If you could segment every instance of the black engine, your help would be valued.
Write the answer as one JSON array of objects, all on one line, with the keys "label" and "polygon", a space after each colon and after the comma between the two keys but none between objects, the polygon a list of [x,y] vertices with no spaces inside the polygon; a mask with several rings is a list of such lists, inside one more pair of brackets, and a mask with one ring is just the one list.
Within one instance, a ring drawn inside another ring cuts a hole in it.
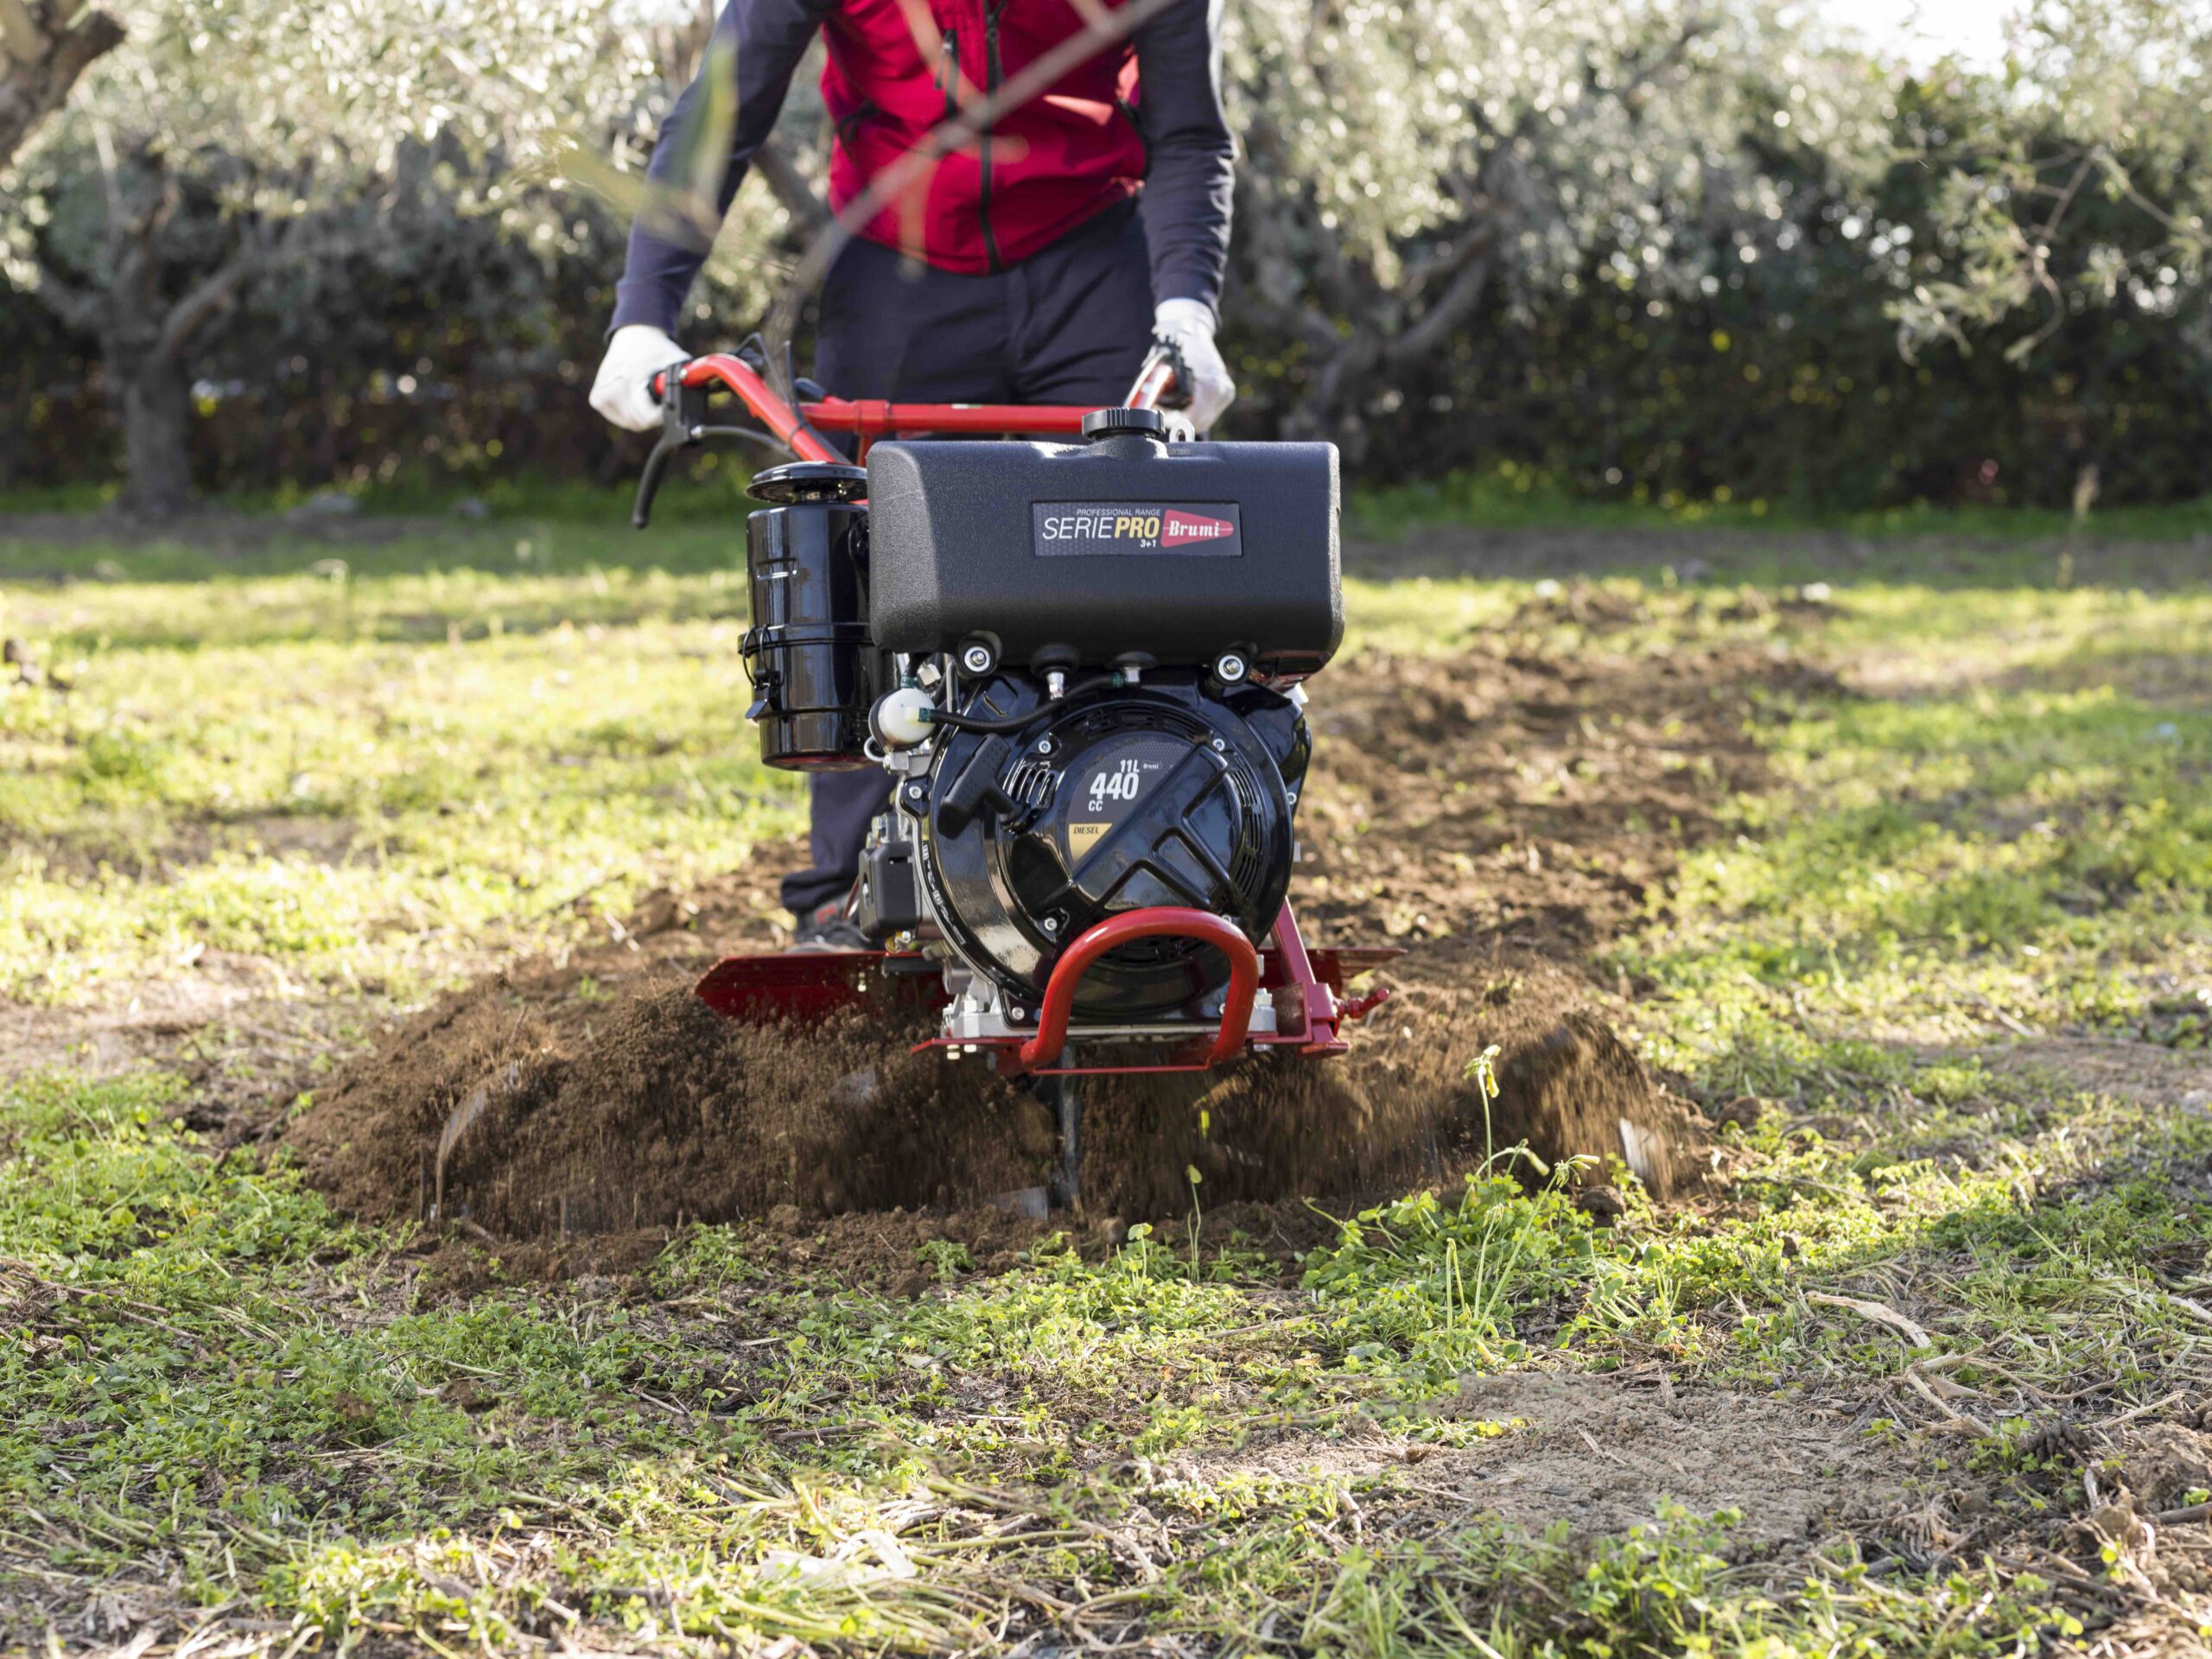
[{"label": "black engine", "polygon": [[[1166,443],[1151,410],[1106,410],[1087,420],[1088,443],[920,442],[878,444],[866,470],[802,462],[760,475],[748,539],[754,625],[744,644],[766,762],[786,767],[883,766],[893,789],[865,857],[855,919],[895,957],[938,958],[955,982],[947,1034],[975,1040],[1025,1028],[1061,949],[1096,923],[1121,911],[1173,905],[1225,916],[1258,944],[1284,901],[1294,853],[1292,818],[1310,751],[1299,682],[1327,662],[1341,638],[1335,449],[1325,444]],[[1085,1025],[1147,1029],[1209,1018],[1229,970],[1219,951],[1189,938],[1161,938],[1121,944],[1084,976],[1074,1010]]]},{"label": "black engine", "polygon": [[[914,802],[919,870],[930,911],[960,957],[995,982],[1011,1006],[1033,1003],[1061,944],[1115,912],[1161,905],[1194,907],[1229,917],[1255,943],[1264,938],[1286,894],[1294,851],[1291,817],[1308,748],[1304,719],[1289,698],[1255,685],[1224,687],[1185,669],[1158,671],[1135,684],[1050,700],[1032,675],[997,675],[979,686],[963,710],[997,722],[1028,717],[1020,734],[953,730],[938,746],[926,799]],[[1187,1014],[1226,976],[1217,952],[1170,938],[1123,946],[1087,976],[1075,1007],[1086,1017],[1140,1022]]]}]

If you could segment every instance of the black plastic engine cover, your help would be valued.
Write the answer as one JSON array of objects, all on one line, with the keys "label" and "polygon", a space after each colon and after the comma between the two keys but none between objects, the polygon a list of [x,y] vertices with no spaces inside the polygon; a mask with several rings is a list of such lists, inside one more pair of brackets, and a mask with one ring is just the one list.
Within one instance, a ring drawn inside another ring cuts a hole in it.
[{"label": "black plastic engine cover", "polygon": [[896,652],[935,653],[982,638],[1010,665],[1031,665],[1058,647],[1084,664],[1204,665],[1234,650],[1269,676],[1302,677],[1326,664],[1342,638],[1337,450],[1330,443],[1166,443],[1128,435],[1087,444],[931,441],[879,442],[868,459],[873,558],[869,629],[877,645]]},{"label": "black plastic engine cover", "polygon": [[[934,915],[965,960],[989,976],[1032,1020],[1052,963],[1066,944],[1103,917],[1141,906],[1185,906],[1229,917],[1256,944],[1265,938],[1287,892],[1294,850],[1290,785],[1302,773],[1309,748],[1303,719],[1286,698],[1250,686],[1221,700],[1193,674],[1163,673],[1143,684],[1047,704],[1031,676],[997,675],[963,706],[964,714],[998,719],[1034,712],[1035,722],[1015,733],[950,733],[931,771],[920,863]],[[1196,1014],[1198,1003],[1227,982],[1227,962],[1217,950],[1189,940],[1142,940],[1112,951],[1086,975],[1073,1007],[1082,1020],[1135,1022]]]}]

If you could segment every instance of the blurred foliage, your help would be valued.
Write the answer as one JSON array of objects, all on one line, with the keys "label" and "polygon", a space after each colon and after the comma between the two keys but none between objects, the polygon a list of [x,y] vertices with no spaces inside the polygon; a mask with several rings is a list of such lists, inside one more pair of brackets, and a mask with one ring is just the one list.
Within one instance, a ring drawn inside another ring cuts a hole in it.
[{"label": "blurred foliage", "polygon": [[[600,0],[433,0],[330,8],[295,0],[159,0],[134,12],[128,40],[87,77],[64,118],[49,121],[0,176],[0,264],[10,283],[74,334],[98,345],[105,390],[121,416],[130,505],[156,517],[179,510],[191,493],[196,407],[223,390],[223,358],[234,353],[279,398],[300,354],[271,350],[271,338],[325,318],[320,346],[343,353],[349,328],[385,330],[374,303],[442,255],[441,221],[476,221],[512,241],[518,261],[555,255],[569,236],[557,183],[566,157],[635,132],[652,63]],[[518,263],[510,259],[459,310],[505,303],[499,289]]]},{"label": "blurred foliage", "polygon": [[[2199,186],[2176,126],[2130,117],[2109,61],[2055,58],[2063,7],[2037,12],[2045,75],[2101,76],[2070,112],[2003,74],[1899,78],[1764,6],[1579,1],[1530,19],[1491,0],[1330,5],[1321,16],[1282,0],[1231,16],[1230,101],[1245,145],[1226,342],[1244,392],[1230,432],[1335,436],[1370,484],[1521,467],[1601,500],[1842,511],[1937,502],[2069,507],[2092,480],[2101,504],[2160,503],[2212,493],[2212,360],[2199,264],[2174,251]],[[452,131],[418,95],[386,117],[346,108],[330,118],[408,133],[343,185],[283,171],[294,196],[276,204],[258,128],[232,149],[156,144],[168,201],[162,280],[175,296],[236,258],[257,225],[313,210],[319,234],[264,267],[193,350],[192,469],[201,488],[488,489],[522,473],[613,480],[633,467],[640,446],[610,435],[583,403],[622,259],[628,172],[705,35],[697,16],[627,37],[614,67],[588,75],[503,140],[497,120]],[[10,292],[0,301],[0,488],[112,480],[121,461],[112,333],[19,300],[48,276],[97,287],[118,171],[113,142],[88,124],[41,144],[15,177],[39,182],[10,214]],[[808,214],[791,181],[818,175],[824,132],[807,71],[777,136],[780,166],[748,181],[684,328],[696,347],[734,342],[757,320]],[[2000,181],[2091,151],[2099,183],[2053,203]],[[2056,301],[2003,265],[1999,251],[2032,238]],[[573,34],[584,10],[566,7],[544,26]],[[116,100],[124,73],[93,78]]]},{"label": "blurred foliage", "polygon": [[2212,141],[2212,0],[2029,0],[2013,23],[2005,73],[1980,87],[1980,120],[1957,122],[1923,153],[1944,175],[1934,205],[1945,251],[1896,308],[1906,350],[1943,340],[1970,349],[1978,335],[2002,337],[2007,356],[2025,361],[2074,318],[2137,315],[2183,321],[2191,346],[2201,353],[2208,343],[2202,298],[2212,245],[2212,193],[2202,162]]},{"label": "blurred foliage", "polygon": [[[2184,501],[2212,491],[2212,355],[2203,348],[2201,292],[2169,309],[2080,308],[2062,317],[2031,357],[1941,341],[1909,358],[1899,351],[1894,305],[1948,255],[1941,216],[1946,180],[1921,159],[1962,125],[1986,118],[1975,83],[1903,85],[1894,125],[1897,161],[1865,189],[1837,191],[1770,156],[1781,211],[1751,241],[1716,235],[1712,265],[1686,293],[1624,276],[1610,257],[1595,258],[1576,288],[1518,308],[1497,295],[1450,343],[1370,407],[1370,477],[1415,478],[1503,460],[1536,469],[1586,495],[1677,506],[1698,502],[1834,511],[1932,503],[2069,507],[2085,467],[2097,467],[2103,504]],[[2069,280],[2105,246],[2146,245],[2159,230],[2126,204],[2099,198],[2082,203],[2048,262]],[[1257,335],[1239,334],[1247,390],[1273,414],[1298,384],[1302,365]]]},{"label": "blurred foliage", "polygon": [[1872,59],[1821,41],[1798,10],[1761,0],[1560,0],[1535,10],[1505,0],[1351,0],[1316,11],[1300,0],[1272,0],[1240,10],[1229,37],[1230,105],[1250,161],[1240,177],[1239,312],[1301,359],[1285,410],[1290,431],[1336,438],[1356,462],[1364,460],[1373,406],[1385,406],[1480,314],[1520,327],[1592,289],[1637,289],[1660,302],[1698,292],[1785,219],[1795,175],[1850,188],[1878,167],[1894,107]]}]

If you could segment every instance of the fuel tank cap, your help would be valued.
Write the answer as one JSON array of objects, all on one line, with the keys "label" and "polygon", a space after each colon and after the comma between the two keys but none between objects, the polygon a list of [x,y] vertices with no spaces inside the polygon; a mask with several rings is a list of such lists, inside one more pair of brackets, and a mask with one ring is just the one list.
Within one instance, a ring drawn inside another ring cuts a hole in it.
[{"label": "fuel tank cap", "polygon": [[1082,416],[1081,433],[1086,440],[1097,441],[1135,434],[1162,438],[1166,429],[1164,417],[1159,410],[1147,408],[1113,407],[1092,410]]},{"label": "fuel tank cap", "polygon": [[793,505],[804,502],[848,503],[863,499],[867,493],[868,474],[864,468],[849,464],[801,461],[781,464],[755,474],[746,492],[752,499],[777,505]]}]

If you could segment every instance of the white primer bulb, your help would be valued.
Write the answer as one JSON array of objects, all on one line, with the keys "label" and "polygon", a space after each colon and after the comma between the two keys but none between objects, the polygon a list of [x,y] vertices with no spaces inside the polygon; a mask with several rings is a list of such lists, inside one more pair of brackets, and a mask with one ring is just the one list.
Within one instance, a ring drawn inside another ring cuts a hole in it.
[{"label": "white primer bulb", "polygon": [[932,734],[931,718],[938,710],[928,693],[917,685],[895,690],[877,701],[870,714],[870,725],[874,734],[887,750],[909,749],[927,741]]}]

